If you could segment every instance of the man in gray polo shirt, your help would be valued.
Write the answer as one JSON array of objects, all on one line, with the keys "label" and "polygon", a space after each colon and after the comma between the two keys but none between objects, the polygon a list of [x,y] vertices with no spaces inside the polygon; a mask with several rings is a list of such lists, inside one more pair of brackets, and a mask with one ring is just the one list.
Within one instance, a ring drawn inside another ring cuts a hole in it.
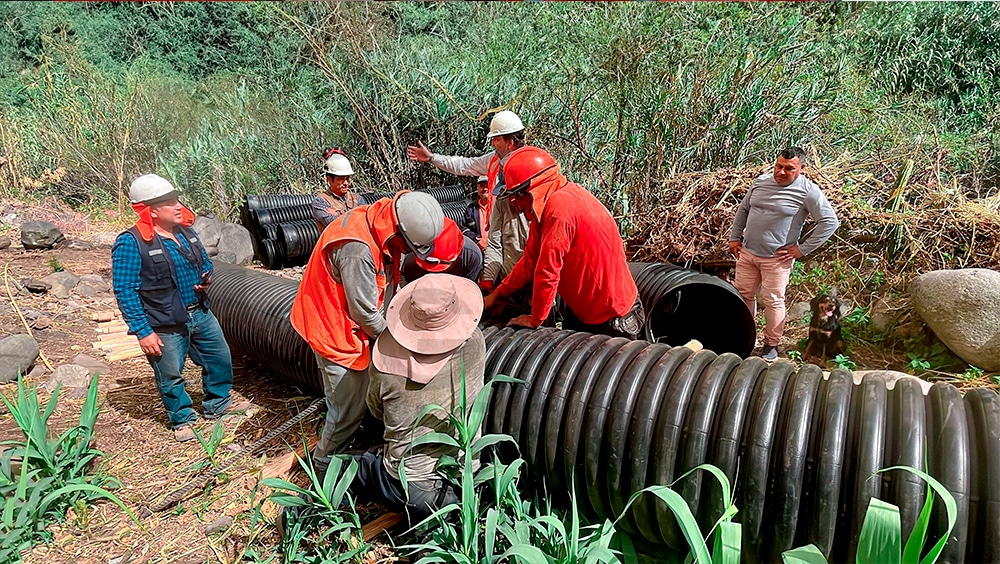
[{"label": "man in gray polo shirt", "polygon": [[[812,252],[828,240],[840,224],[832,207],[818,186],[802,174],[805,164],[805,155],[800,147],[792,147],[779,152],[772,173],[757,178],[750,187],[737,210],[729,242],[730,249],[737,259],[734,285],[744,299],[748,308],[756,315],[756,294],[760,291],[765,314],[764,344],[761,355],[767,361],[776,361],[785,323],[785,292],[795,260]],[[811,216],[817,225],[805,240],[799,241],[806,216]]]}]

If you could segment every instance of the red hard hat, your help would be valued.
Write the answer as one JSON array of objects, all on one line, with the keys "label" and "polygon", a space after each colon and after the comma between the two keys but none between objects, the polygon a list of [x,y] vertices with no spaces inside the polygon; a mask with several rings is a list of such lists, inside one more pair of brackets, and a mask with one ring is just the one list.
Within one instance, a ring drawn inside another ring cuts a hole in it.
[{"label": "red hard hat", "polygon": [[525,146],[514,151],[508,156],[503,168],[505,186],[507,191],[522,193],[528,188],[527,182],[543,172],[558,166],[552,156],[543,149],[533,146]]},{"label": "red hard hat", "polygon": [[448,269],[458,257],[463,248],[464,242],[464,236],[455,222],[447,216],[444,220],[444,226],[440,234],[434,239],[432,252],[424,259],[416,257],[417,264],[424,270],[430,272],[442,272]]}]

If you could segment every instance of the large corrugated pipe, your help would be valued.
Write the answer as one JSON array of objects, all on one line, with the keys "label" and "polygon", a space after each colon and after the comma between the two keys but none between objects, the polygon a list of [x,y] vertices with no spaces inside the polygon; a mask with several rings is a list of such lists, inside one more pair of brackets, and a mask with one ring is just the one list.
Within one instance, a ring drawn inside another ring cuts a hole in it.
[{"label": "large corrugated pipe", "polygon": [[[958,522],[942,555],[942,562],[984,562],[1000,560],[1000,399],[991,390],[971,390],[964,399],[954,386],[936,382],[925,394],[918,381],[907,377],[892,383],[871,374],[855,384],[851,373],[840,369],[825,376],[816,365],[769,364],[756,357],[743,360],[737,355],[555,329],[519,330],[490,326],[483,329],[487,344],[486,377],[508,373],[524,382],[496,386],[483,431],[510,434],[533,479],[558,501],[567,502],[572,488],[582,511],[595,518],[618,517],[631,493],[653,484],[670,484],[689,469],[706,462],[721,468],[733,482],[743,535],[744,553],[748,561],[777,562],[782,551],[813,542],[833,561],[852,561],[868,501],[874,496],[900,506],[903,535],[908,535],[924,502],[925,485],[907,473],[893,472],[872,476],[879,469],[903,464],[928,471],[951,491],[958,505]],[[288,316],[297,282],[220,264],[209,293],[230,344],[307,390],[321,394],[322,384],[310,350],[289,325]],[[620,527],[661,550],[685,551],[683,536],[667,506],[650,496],[642,498],[621,519]],[[675,484],[705,531],[722,511],[721,493],[715,481],[697,472]],[[941,506],[929,535],[942,535],[945,524]]]},{"label": "large corrugated pipe", "polygon": [[279,244],[279,249],[283,254],[285,258],[293,258],[307,256],[311,253],[320,236],[320,232],[316,222],[311,220],[284,223],[278,224],[277,237]]},{"label": "large corrugated pipe", "polygon": [[692,339],[699,341],[708,349],[720,352],[731,352],[741,356],[748,356],[754,348],[756,335],[755,321],[740,295],[731,284],[717,277],[665,263],[630,263],[629,268],[637,286],[648,319],[643,330],[646,340],[680,346]]},{"label": "large corrugated pipe", "polygon": [[213,280],[208,292],[213,311],[219,320],[230,347],[251,357],[262,366],[300,387],[303,391],[322,394],[323,384],[315,359],[308,345],[294,329],[289,319],[292,304],[298,288],[296,281],[215,261],[213,265]]}]

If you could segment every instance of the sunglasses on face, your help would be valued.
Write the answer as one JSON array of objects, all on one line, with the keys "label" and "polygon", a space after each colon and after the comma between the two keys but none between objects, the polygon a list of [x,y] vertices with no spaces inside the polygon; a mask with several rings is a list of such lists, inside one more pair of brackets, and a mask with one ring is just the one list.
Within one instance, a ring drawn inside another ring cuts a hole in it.
[{"label": "sunglasses on face", "polygon": [[523,196],[526,194],[530,186],[530,179],[509,190],[506,190],[497,197],[500,199],[504,199]]}]

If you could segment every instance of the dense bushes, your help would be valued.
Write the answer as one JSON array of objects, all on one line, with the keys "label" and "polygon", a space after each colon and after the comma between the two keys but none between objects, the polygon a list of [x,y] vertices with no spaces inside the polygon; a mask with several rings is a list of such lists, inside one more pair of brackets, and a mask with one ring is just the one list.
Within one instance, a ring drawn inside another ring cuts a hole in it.
[{"label": "dense bushes", "polygon": [[790,142],[816,144],[821,154],[897,158],[930,143],[945,147],[947,170],[978,196],[994,191],[998,136],[998,8],[986,4],[846,5],[611,4],[323,3],[288,4],[59,4],[9,3],[0,6],[0,150],[7,161],[0,169],[2,193],[22,196],[46,168],[67,167],[62,183],[45,188],[80,204],[115,204],[133,176],[153,169],[179,182],[196,206],[230,214],[238,197],[247,192],[302,190],[315,183],[319,151],[325,146],[345,146],[361,173],[355,179],[364,191],[447,181],[425,168],[406,163],[404,147],[419,139],[446,153],[480,154],[491,111],[508,106],[524,116],[531,139],[554,152],[572,177],[590,186],[618,213],[629,211],[673,173],[769,161],[776,147]]}]

